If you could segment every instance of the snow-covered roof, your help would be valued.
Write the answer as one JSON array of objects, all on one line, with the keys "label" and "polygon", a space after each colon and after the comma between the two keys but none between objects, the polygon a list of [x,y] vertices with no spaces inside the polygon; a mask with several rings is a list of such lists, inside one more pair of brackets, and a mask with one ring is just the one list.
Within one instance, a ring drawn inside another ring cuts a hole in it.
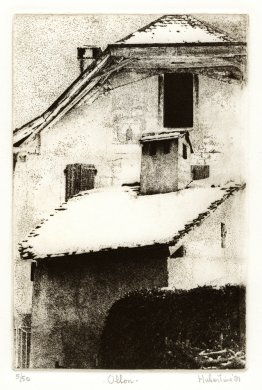
[{"label": "snow-covered roof", "polygon": [[204,23],[189,15],[165,15],[150,24],[142,28],[121,40],[118,41],[117,44],[135,45],[146,44],[174,44],[197,43],[219,43],[232,42],[232,39],[227,36],[224,32],[219,31],[208,24]]},{"label": "snow-covered roof", "polygon": [[74,197],[60,207],[31,232],[28,238],[20,244],[21,258],[26,259],[40,259],[108,250],[120,248],[130,248],[162,244],[175,244],[182,236],[186,234],[218,207],[225,199],[239,187],[234,186],[229,188],[188,188],[177,192],[162,194],[141,196],[128,187],[122,187],[91,190]]},{"label": "snow-covered roof", "polygon": [[[165,15],[150,24],[142,28],[125,38],[113,44],[110,44],[101,54],[58,98],[46,111],[31,121],[13,131],[13,145],[19,148],[22,144],[30,142],[39,133],[44,129],[53,125],[65,115],[70,110],[85,101],[91,104],[103,91],[103,85],[117,72],[123,68],[127,68],[137,61],[137,54],[131,53],[117,53],[115,48],[121,49],[124,46],[134,46],[145,45],[150,46],[150,44],[167,46],[170,44],[199,46],[199,44],[205,44],[212,45],[212,54],[214,57],[214,44],[239,44],[223,33],[189,15]],[[241,57],[241,50],[234,53]],[[139,61],[137,66],[141,67]]]}]

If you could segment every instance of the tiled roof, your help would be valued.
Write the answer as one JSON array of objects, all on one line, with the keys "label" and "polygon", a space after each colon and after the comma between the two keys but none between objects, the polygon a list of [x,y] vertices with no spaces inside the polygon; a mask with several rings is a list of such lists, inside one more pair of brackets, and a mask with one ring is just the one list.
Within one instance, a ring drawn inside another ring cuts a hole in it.
[{"label": "tiled roof", "polygon": [[208,24],[204,23],[189,15],[165,15],[150,24],[142,28],[123,39],[118,41],[117,44],[135,45],[144,44],[172,44],[201,43],[219,43],[232,42],[233,40],[223,32],[219,31]]},{"label": "tiled roof", "polygon": [[42,259],[109,250],[114,250],[120,248],[132,248],[156,245],[174,245],[183,237],[202,222],[206,218],[222,203],[231,195],[242,187],[236,185],[225,188],[215,187],[195,188],[189,188],[173,193],[139,196],[131,189],[126,187],[91,190],[80,194],[72,198],[39,224],[20,245],[21,258],[26,259]]}]

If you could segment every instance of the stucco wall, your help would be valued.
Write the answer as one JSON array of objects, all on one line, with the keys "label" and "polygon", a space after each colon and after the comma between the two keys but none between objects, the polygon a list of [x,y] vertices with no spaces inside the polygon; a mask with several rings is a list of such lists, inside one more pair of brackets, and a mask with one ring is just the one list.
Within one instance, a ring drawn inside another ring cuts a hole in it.
[{"label": "stucco wall", "polygon": [[[247,250],[248,234],[246,216],[246,191],[239,191],[229,198],[221,205],[203,223],[188,234],[185,240],[179,243],[180,247],[183,243],[186,253],[183,257],[171,258],[168,261],[169,275],[169,288],[177,288],[188,289],[203,285],[214,285],[221,286],[228,283],[233,284],[246,283]],[[225,240],[225,249],[221,245],[221,223],[225,223],[227,232]],[[171,248],[172,251],[178,248]]]},{"label": "stucco wall", "polygon": [[60,366],[70,368],[93,368],[100,364],[96,360],[98,353],[101,333],[107,313],[113,303],[127,292],[140,288],[167,287],[167,266],[168,248],[164,249],[156,248],[152,250],[121,250],[103,254],[65,257],[41,262],[36,269],[34,285],[32,320],[31,368],[54,368],[57,361]]},{"label": "stucco wall", "polygon": [[[29,154],[24,158],[18,158],[14,175],[14,248],[15,258],[19,260],[17,245],[34,227],[65,199],[65,181],[64,170],[67,164],[77,163],[94,164],[98,171],[96,178],[96,187],[140,181],[141,149],[137,140],[143,131],[148,132],[159,130],[162,123],[158,121],[159,106],[158,76],[125,72],[123,71],[115,75],[110,81],[111,91],[106,92],[91,105],[84,104],[72,110],[51,128],[41,132],[40,154]],[[243,152],[245,141],[244,133],[245,123],[245,113],[242,96],[243,92],[239,85],[225,83],[203,76],[199,76],[199,97],[195,112],[196,124],[190,134],[195,153],[212,142],[221,152],[215,164],[211,164],[210,175],[218,180],[222,177],[230,177],[241,174],[244,170],[245,160]],[[15,306],[26,312],[30,311],[30,292],[29,269],[27,265],[23,273],[24,264],[16,263],[18,271],[15,282]],[[126,141],[126,131],[130,126],[134,135],[134,144]]]},{"label": "stucco wall", "polygon": [[[192,156],[192,164],[207,163],[210,167],[210,184],[218,184],[222,180],[235,178],[242,181],[246,175],[247,157],[246,153],[247,137],[247,87],[233,81],[229,83],[199,75],[199,95],[197,109],[197,115],[198,119],[195,128],[190,134],[194,152]],[[200,152],[204,152],[204,158],[199,162]],[[215,151],[220,153],[209,153]]]},{"label": "stucco wall", "polygon": [[[184,137],[183,139],[179,139],[178,148],[178,189],[182,189],[186,187],[192,180],[191,168],[190,164],[191,160],[191,152],[190,147]],[[187,159],[183,159],[183,145],[184,143],[187,147]]]},{"label": "stucco wall", "polygon": [[175,139],[171,141],[170,150],[169,154],[164,154],[159,142],[155,142],[156,146],[156,155],[149,155],[149,145],[146,143],[143,147],[142,153],[141,174],[140,182],[142,194],[147,194],[162,193],[176,191],[178,187],[178,174],[177,170],[178,164],[178,156],[177,152],[178,146],[178,141],[179,140]]}]

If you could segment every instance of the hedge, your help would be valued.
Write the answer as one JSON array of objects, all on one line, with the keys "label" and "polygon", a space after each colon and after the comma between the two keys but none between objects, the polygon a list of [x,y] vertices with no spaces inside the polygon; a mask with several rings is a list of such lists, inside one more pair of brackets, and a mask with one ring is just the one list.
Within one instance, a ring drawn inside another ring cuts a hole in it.
[{"label": "hedge", "polygon": [[[228,285],[220,289],[216,289],[209,286],[199,287],[188,291],[154,290],[141,290],[130,293],[115,303],[110,310],[106,321],[101,343],[99,362],[100,368],[119,369],[179,368],[202,368],[201,363],[195,355],[199,356],[199,351],[208,351],[219,351],[224,349],[224,354],[228,351],[242,353],[245,349],[245,287]],[[219,355],[220,361],[224,361]]]}]

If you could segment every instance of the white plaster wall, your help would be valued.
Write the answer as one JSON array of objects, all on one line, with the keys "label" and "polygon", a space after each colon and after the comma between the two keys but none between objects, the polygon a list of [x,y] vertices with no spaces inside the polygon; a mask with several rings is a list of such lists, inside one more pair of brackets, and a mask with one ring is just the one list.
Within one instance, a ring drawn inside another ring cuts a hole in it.
[{"label": "white plaster wall", "polygon": [[178,188],[178,173],[177,169],[178,165],[178,156],[177,152],[178,146],[178,139],[173,139],[170,146],[170,151],[168,154],[164,154],[158,142],[156,146],[156,155],[151,156],[148,151],[143,151],[142,163],[141,168],[141,194],[147,194],[162,193],[176,191]]},{"label": "white plaster wall", "polygon": [[[169,280],[169,288],[188,289],[204,285],[222,286],[228,283],[233,284],[246,283],[246,275],[248,244],[248,235],[246,219],[246,202],[245,204],[246,191],[240,191],[228,199],[209,217],[198,227],[197,227],[180,243],[184,245],[186,252],[186,256],[177,258],[171,258],[168,260]],[[226,242],[226,248],[221,248],[221,222],[225,223],[227,231]]]},{"label": "white plaster wall", "polygon": [[[124,136],[129,125],[138,140],[142,132],[151,132],[159,129],[158,118],[158,76],[125,72],[119,72],[110,82],[111,91],[98,98],[91,106],[85,104],[72,110],[53,127],[42,132],[40,154],[29,154],[24,162],[18,159],[14,175],[14,252],[16,260],[19,260],[17,245],[34,227],[65,199],[65,183],[64,170],[67,164],[76,163],[94,164],[98,171],[95,185],[99,187],[137,181],[140,179],[141,151],[138,142],[127,144]],[[211,165],[211,175],[218,177],[225,176],[230,177],[232,172],[241,173],[245,164],[243,153],[245,140],[244,136],[245,116],[241,86],[225,83],[200,76],[199,81],[198,122],[191,133],[191,140],[195,151],[201,150],[204,141],[213,142],[216,148],[224,152],[216,164]],[[31,283],[29,279],[29,265],[19,261],[14,265],[19,269],[15,281],[15,306],[19,305],[21,310],[30,311],[31,299]]]},{"label": "white plaster wall", "polygon": [[[236,82],[229,83],[210,78],[203,76],[199,76],[199,99],[197,109],[198,122],[195,127],[193,132],[190,133],[193,146],[195,152],[192,156],[192,165],[199,163],[199,152],[207,152],[201,162],[210,165],[210,181],[215,184],[225,180],[235,178],[240,181],[245,180],[247,161],[247,157],[246,153],[247,147],[247,88]],[[220,153],[208,153],[212,150],[216,150]]]},{"label": "white plaster wall", "polygon": [[[191,169],[191,164],[190,166],[191,160],[191,153],[189,144],[188,144],[184,138],[183,139],[179,139],[178,148],[178,189],[182,189],[186,187],[192,180]],[[187,159],[183,159],[183,145],[184,143],[187,147]]]}]

